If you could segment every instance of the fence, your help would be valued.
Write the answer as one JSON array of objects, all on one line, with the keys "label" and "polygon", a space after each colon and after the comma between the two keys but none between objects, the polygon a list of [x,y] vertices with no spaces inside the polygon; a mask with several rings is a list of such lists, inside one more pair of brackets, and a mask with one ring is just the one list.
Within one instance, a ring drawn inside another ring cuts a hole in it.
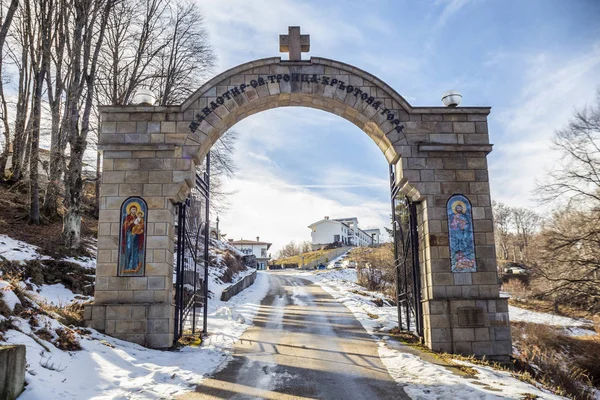
[{"label": "fence", "polygon": [[241,280],[230,286],[223,291],[221,297],[221,301],[228,301],[232,297],[245,289],[253,284],[256,278],[257,271],[253,271],[252,274],[246,276]]}]

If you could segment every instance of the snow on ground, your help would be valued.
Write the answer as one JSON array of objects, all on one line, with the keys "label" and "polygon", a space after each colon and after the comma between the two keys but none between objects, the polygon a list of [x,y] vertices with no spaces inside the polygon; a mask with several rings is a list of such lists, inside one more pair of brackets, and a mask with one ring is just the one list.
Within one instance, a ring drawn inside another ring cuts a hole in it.
[{"label": "snow on ground", "polygon": [[220,296],[210,301],[209,306],[208,328],[210,335],[207,340],[205,346],[213,346],[224,350],[231,347],[243,333],[250,326],[260,307],[260,303],[267,293],[269,289],[269,281],[268,274],[259,270],[254,284],[226,302],[220,301]]},{"label": "snow on ground", "polygon": [[[477,377],[466,377],[460,376],[441,366],[433,364],[407,352],[404,345],[395,341],[390,341],[388,336],[373,335],[379,346],[379,356],[393,378],[402,385],[406,393],[413,399],[445,399],[449,398],[464,399],[519,399],[530,394],[542,399],[564,399],[512,377],[509,372],[496,370],[490,367],[477,365],[459,360],[452,360],[456,363],[469,366],[477,371]],[[396,307],[377,307],[372,299],[384,297],[380,294],[368,291],[357,284],[356,269],[342,269],[327,271],[301,272],[297,274],[318,284],[333,297],[344,305],[352,312],[368,333],[372,334],[384,332],[397,326],[397,314]]]},{"label": "snow on ground", "polygon": [[572,332],[576,332],[582,335],[594,335],[596,334],[593,328],[593,321],[582,319],[577,319],[545,313],[537,312],[513,306],[509,306],[509,316],[511,321],[520,321],[539,324],[563,327]]},{"label": "snow on ground", "polygon": [[49,259],[49,257],[39,255],[39,247],[21,241],[13,239],[5,235],[0,235],[0,257],[3,257],[11,261],[24,261],[36,259]]},{"label": "snow on ground", "polygon": [[336,267],[334,263],[339,262],[343,265],[344,264],[344,260],[350,250],[347,250],[347,251],[341,254],[337,257],[333,259],[328,263],[327,267],[328,269],[332,269]]},{"label": "snow on ground", "polygon": [[2,293],[2,299],[10,309],[10,310],[14,311],[14,309],[17,304],[21,304],[20,300],[12,290],[12,287],[10,283],[0,279],[0,293]]},{"label": "snow on ground", "polygon": [[[306,272],[299,273],[302,277],[313,281],[317,283],[329,294],[344,305],[353,312],[355,316],[368,332],[372,334],[377,331],[386,331],[398,326],[398,315],[396,306],[388,306],[378,307],[374,302],[375,299],[385,300],[385,296],[376,292],[369,292],[363,287],[356,284],[357,278],[357,273],[355,269],[337,269],[337,270]],[[411,321],[411,326],[414,326],[414,321]]]},{"label": "snow on ground", "polygon": [[556,399],[563,399],[563,397],[557,396],[512,377],[509,372],[503,371],[458,360],[452,360],[456,363],[471,367],[477,371],[477,377],[466,377],[460,376],[441,366],[430,363],[415,355],[403,351],[403,344],[388,341],[384,340],[379,340],[379,356],[393,378],[402,385],[405,392],[413,399],[507,399],[522,399],[527,394],[534,395],[527,398]]},{"label": "snow on ground", "polygon": [[92,300],[94,297],[75,294],[60,283],[50,285],[43,285],[38,287],[34,285],[35,290],[29,292],[36,300],[36,301],[59,307],[64,307],[74,302],[81,303]]},{"label": "snow on ground", "polygon": [[77,264],[85,268],[89,268],[94,269],[96,268],[96,260],[95,258],[87,257],[83,257],[79,256],[81,257],[72,257],[64,258],[62,261],[70,262],[76,264]]},{"label": "snow on ground", "polygon": [[[224,366],[230,359],[231,349],[235,342],[251,324],[269,287],[268,275],[259,271],[254,284],[227,302],[212,301],[208,322],[209,336],[200,347],[187,347],[173,351],[163,351],[148,349],[138,345],[103,335],[93,330],[91,335],[79,335],[83,350],[74,352],[61,351],[48,342],[43,343],[52,351],[48,352],[26,333],[31,333],[29,322],[18,318],[14,319],[21,331],[9,330],[5,335],[8,343],[21,343],[27,346],[27,360],[28,366],[26,378],[28,385],[19,399],[34,400],[53,398],[76,399],[154,399],[169,398],[191,390],[207,375]],[[40,325],[52,332],[61,326],[57,321],[46,317],[40,317]],[[57,300],[66,293],[56,287],[54,293],[46,286],[41,290],[45,301],[55,296]]]}]

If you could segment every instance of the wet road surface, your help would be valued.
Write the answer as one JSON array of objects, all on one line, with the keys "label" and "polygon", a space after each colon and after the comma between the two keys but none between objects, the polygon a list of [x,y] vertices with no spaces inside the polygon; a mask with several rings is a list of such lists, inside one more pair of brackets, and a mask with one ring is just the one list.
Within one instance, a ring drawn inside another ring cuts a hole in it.
[{"label": "wet road surface", "polygon": [[398,384],[394,382],[379,359],[376,342],[367,334],[351,312],[319,287],[309,281],[280,272],[270,272],[269,277],[271,286],[251,327],[246,331],[234,348],[233,359],[224,369],[202,382],[193,393],[186,394],[182,399],[368,399],[405,399],[409,398]]}]

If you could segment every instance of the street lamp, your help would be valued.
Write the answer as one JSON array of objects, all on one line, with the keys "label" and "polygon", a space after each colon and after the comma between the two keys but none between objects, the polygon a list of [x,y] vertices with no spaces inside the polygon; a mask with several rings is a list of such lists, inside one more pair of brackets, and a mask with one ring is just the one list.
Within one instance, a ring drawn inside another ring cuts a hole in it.
[{"label": "street lamp", "polygon": [[462,99],[462,95],[457,91],[453,90],[449,90],[443,94],[442,99],[441,99],[443,103],[446,107],[450,107],[452,108],[456,107],[460,104]]},{"label": "street lamp", "polygon": [[136,92],[133,97],[132,103],[135,105],[146,106],[153,106],[156,102],[156,95],[151,91],[147,89],[143,88],[139,88]]},{"label": "street lamp", "polygon": [[219,223],[220,222],[218,213],[217,212],[216,221],[216,232],[217,240],[220,240]]}]

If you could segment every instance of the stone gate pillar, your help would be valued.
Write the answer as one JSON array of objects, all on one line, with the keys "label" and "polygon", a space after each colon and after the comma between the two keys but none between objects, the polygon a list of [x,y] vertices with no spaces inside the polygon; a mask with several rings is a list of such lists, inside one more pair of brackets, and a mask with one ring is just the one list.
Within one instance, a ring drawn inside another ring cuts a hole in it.
[{"label": "stone gate pillar", "polygon": [[[406,182],[404,193],[419,203],[418,208],[418,227],[424,325],[424,339],[427,346],[436,351],[481,356],[506,361],[512,352],[507,299],[499,297],[499,283],[497,271],[487,160],[487,154],[493,149],[489,142],[487,120],[489,109],[483,108],[474,109],[464,108],[419,107],[407,117],[408,121],[404,123],[406,136],[411,146],[399,146],[397,150],[402,155],[399,181]],[[474,267],[453,271],[449,237],[448,202],[451,196],[462,195],[470,202],[475,255]]]},{"label": "stone gate pillar", "polygon": [[[184,156],[182,144],[186,135],[176,133],[182,130],[181,116],[165,107],[139,107],[101,107],[101,129],[98,148],[103,151],[103,171],[101,185],[95,296],[94,304],[85,308],[85,318],[90,326],[109,335],[155,348],[165,348],[173,345],[174,331],[174,300],[173,277],[174,227],[176,208],[174,203],[185,200],[194,181],[195,163],[191,157]],[[121,205],[131,196],[141,197],[147,204],[147,220],[145,228],[145,264],[142,270],[134,276],[124,276],[118,270],[121,223]],[[189,132],[188,123],[184,128]]]}]

